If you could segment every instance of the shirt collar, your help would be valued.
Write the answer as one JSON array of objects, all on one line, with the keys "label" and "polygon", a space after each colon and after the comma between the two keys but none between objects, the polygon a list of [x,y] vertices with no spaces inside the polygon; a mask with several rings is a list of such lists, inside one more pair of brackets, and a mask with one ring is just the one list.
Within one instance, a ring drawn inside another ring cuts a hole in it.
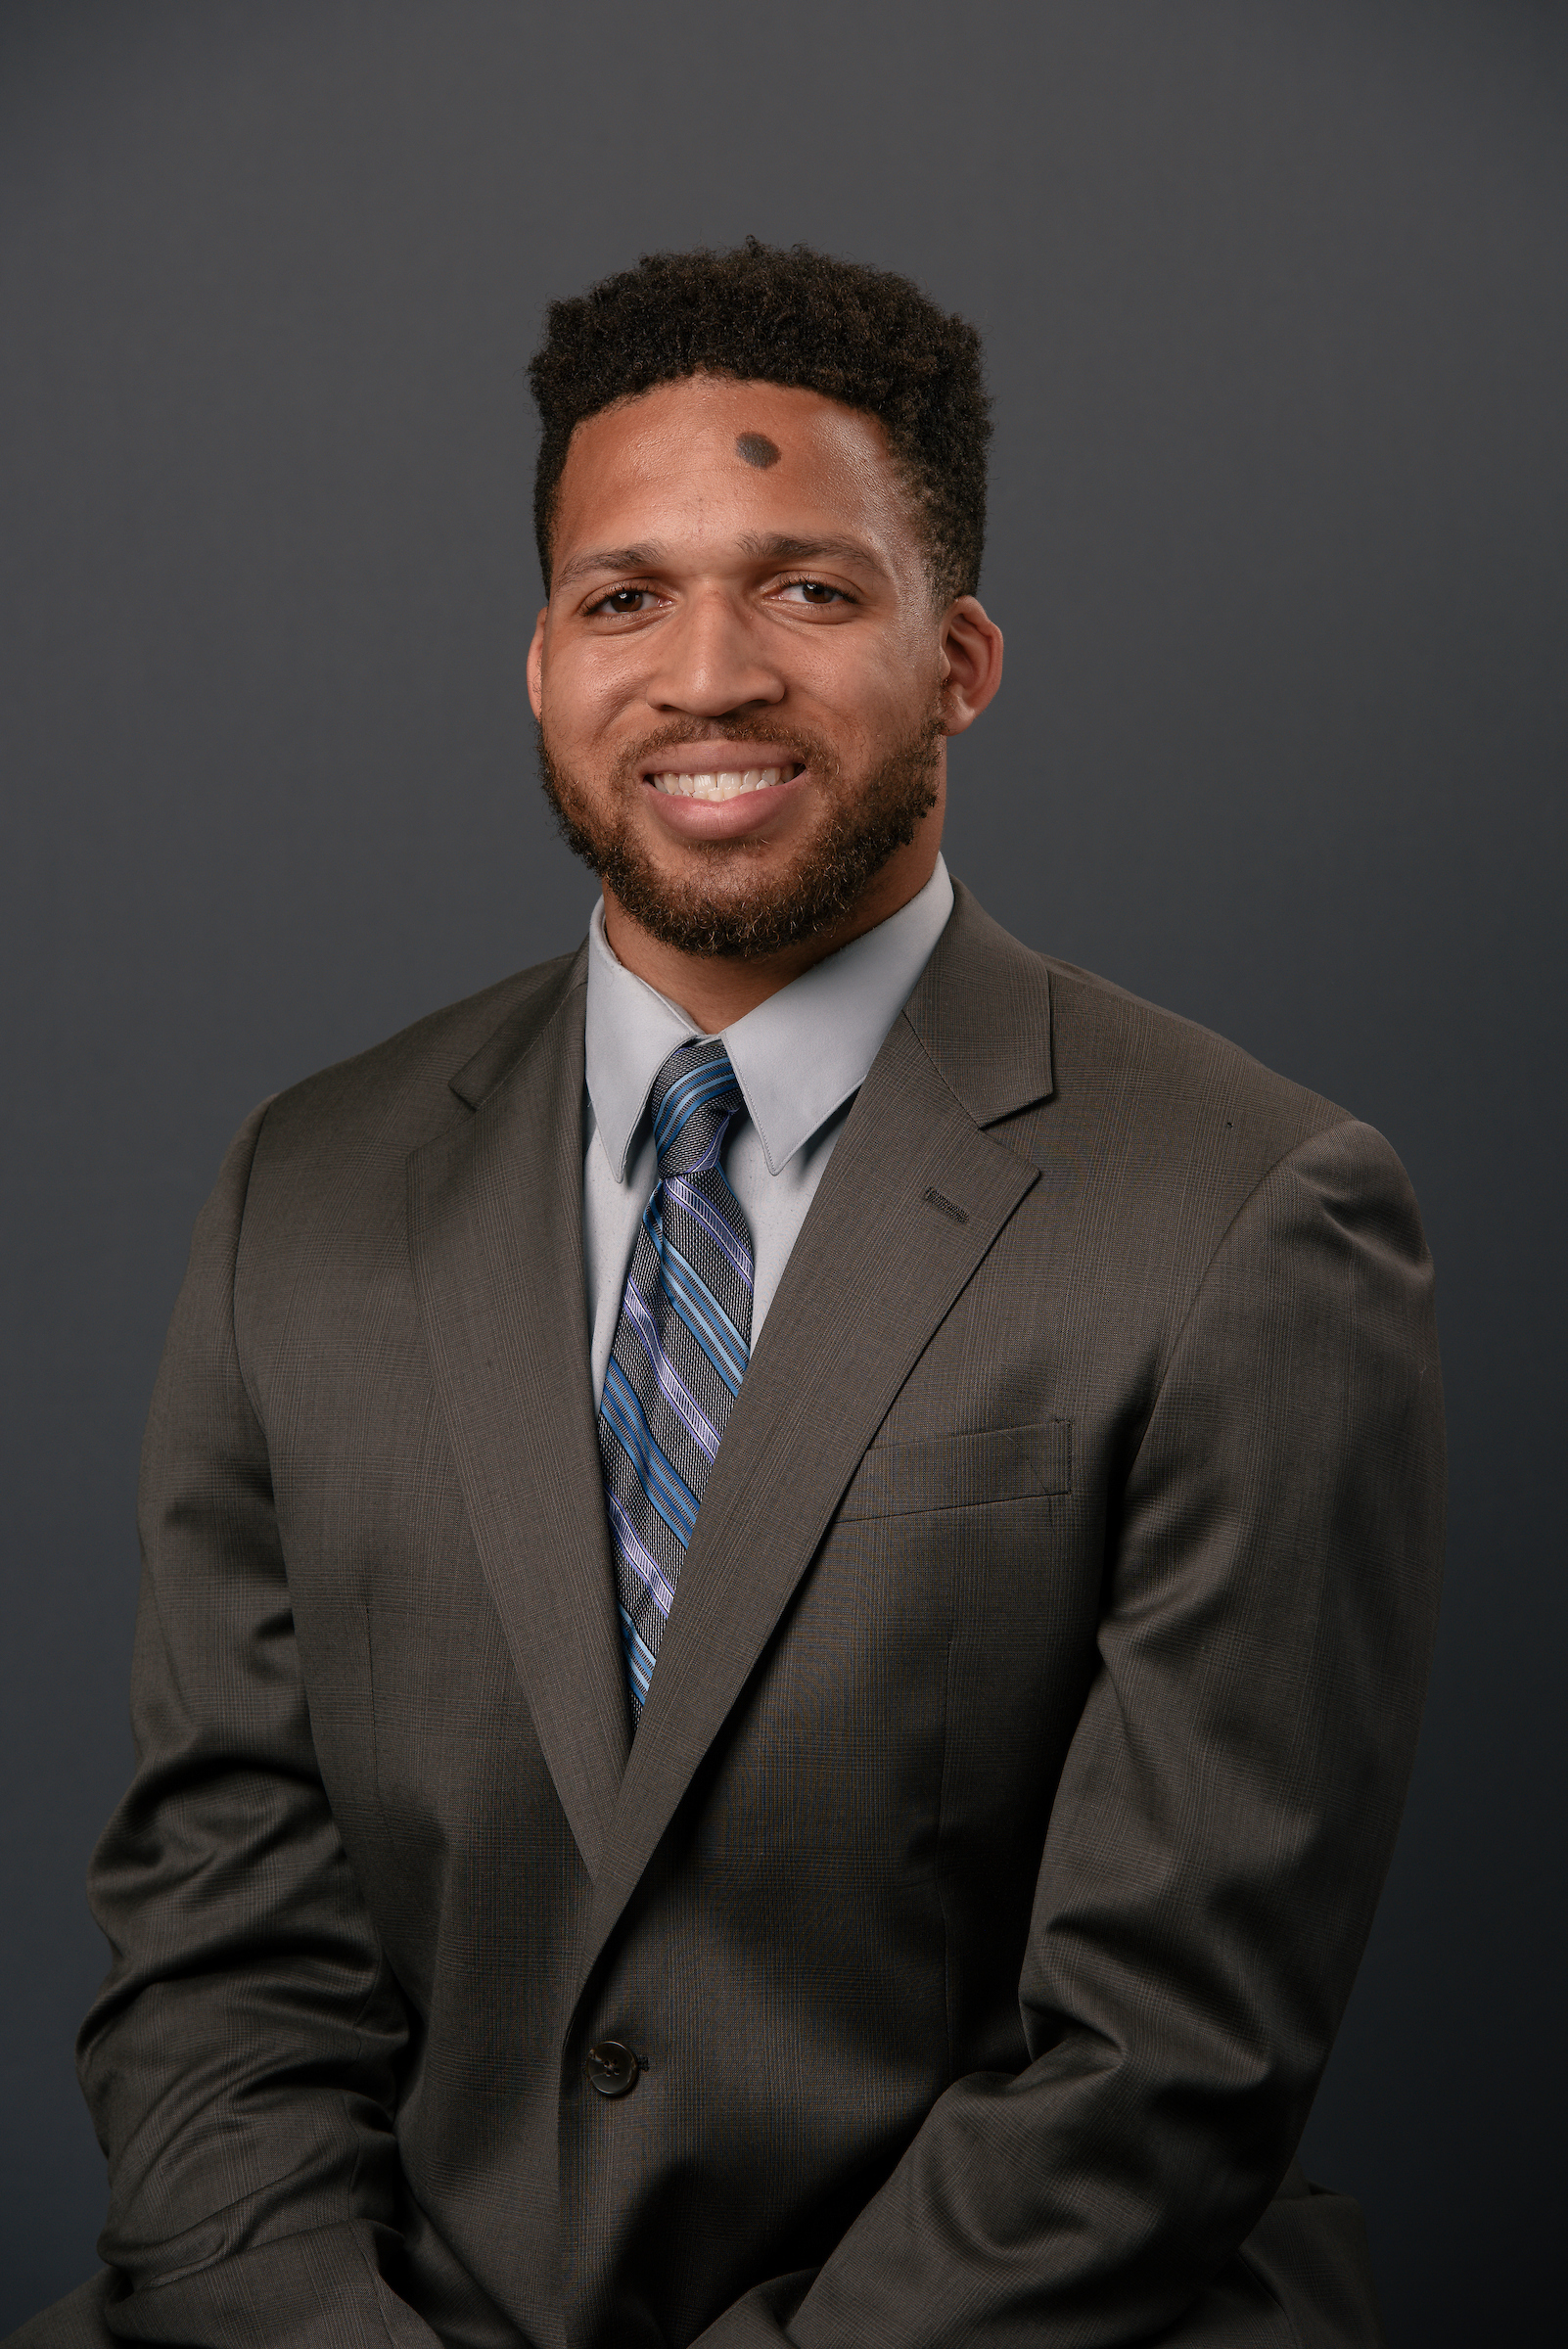
[{"label": "shirt collar", "polygon": [[[770,1171],[775,1174],[862,1083],[882,1042],[919,977],[951,912],[954,892],[942,856],[923,890],[893,915],[819,963],[721,1033]],[[623,1183],[655,1077],[672,1049],[703,1035],[686,1012],[620,964],[605,935],[602,900],[590,919],[584,1071],[596,1132],[616,1178]]]}]

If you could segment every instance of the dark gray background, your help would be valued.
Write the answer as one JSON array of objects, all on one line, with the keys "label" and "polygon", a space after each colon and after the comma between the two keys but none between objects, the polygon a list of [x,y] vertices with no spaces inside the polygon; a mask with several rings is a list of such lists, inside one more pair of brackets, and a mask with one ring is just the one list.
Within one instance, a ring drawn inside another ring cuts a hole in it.
[{"label": "dark gray background", "polygon": [[1400,1858],[1307,2147],[1313,2169],[1365,2201],[1396,2349],[1560,2338],[1561,1888],[1556,1866],[1564,1614],[1559,1563],[1563,784],[1568,736],[1568,28],[1563,8],[1456,0],[733,7],[703,0],[548,8],[487,0],[0,0],[0,769],[3,785],[6,1630],[0,2330],[91,2270],[103,2175],[70,2073],[70,2036],[105,1962],[79,1888],[89,1844],[127,1774],[124,1686],[136,1574],[131,1509],[138,1431],[192,1217],[239,1117],[265,1093],[580,934],[592,886],[554,842],[534,785],[522,659],[538,590],[528,527],[531,428],[523,374],[543,301],[662,244],[803,239],[910,271],[986,333],[998,413],[987,599],[1010,640],[1002,699],[956,753],[949,861],[1013,930],[1219,1028],[1387,1130],[1414,1174],[1439,1263],[1454,1459],[1450,1596],[1427,1730]]}]

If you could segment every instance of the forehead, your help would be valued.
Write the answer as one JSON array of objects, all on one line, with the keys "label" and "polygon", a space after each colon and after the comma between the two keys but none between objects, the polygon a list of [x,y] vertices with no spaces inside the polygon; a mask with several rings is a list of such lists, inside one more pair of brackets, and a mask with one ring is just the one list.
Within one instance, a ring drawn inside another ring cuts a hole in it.
[{"label": "forehead", "polygon": [[895,569],[920,557],[910,501],[878,421],[812,391],[701,375],[654,390],[587,419],[573,435],[560,485],[553,552],[558,563],[588,545],[628,545],[645,538],[689,545],[761,530],[800,536],[828,530],[862,535]]}]

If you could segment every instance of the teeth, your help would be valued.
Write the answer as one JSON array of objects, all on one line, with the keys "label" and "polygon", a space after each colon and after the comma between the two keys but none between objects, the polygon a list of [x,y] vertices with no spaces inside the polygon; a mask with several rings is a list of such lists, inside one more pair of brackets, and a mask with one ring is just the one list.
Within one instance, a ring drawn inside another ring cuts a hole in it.
[{"label": "teeth", "polygon": [[656,773],[650,778],[657,789],[667,794],[716,802],[727,801],[742,794],[772,787],[800,771],[799,766],[786,768],[776,766],[690,773]]}]

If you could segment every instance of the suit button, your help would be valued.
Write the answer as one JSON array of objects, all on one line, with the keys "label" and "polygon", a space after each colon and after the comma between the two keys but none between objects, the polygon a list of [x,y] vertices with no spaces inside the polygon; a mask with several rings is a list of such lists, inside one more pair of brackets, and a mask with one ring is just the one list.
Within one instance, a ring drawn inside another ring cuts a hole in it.
[{"label": "suit button", "polygon": [[595,2090],[607,2099],[625,2096],[634,2087],[639,2069],[637,2056],[623,2044],[611,2041],[595,2044],[588,2051],[585,2063],[586,2076]]}]

